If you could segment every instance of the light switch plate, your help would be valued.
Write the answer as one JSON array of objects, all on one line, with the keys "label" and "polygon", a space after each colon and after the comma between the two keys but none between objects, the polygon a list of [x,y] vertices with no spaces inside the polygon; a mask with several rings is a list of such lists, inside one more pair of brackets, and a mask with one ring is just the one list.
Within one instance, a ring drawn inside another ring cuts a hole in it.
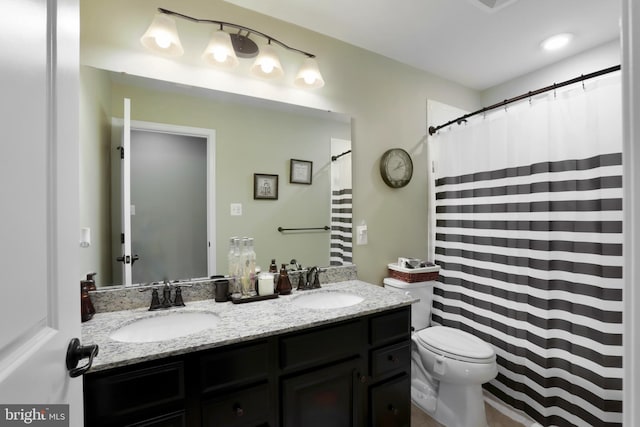
[{"label": "light switch plate", "polygon": [[366,225],[361,225],[356,227],[356,244],[359,245],[364,245],[368,244],[368,230]]},{"label": "light switch plate", "polygon": [[240,203],[231,203],[230,206],[230,215],[233,216],[241,216],[242,214],[242,204]]}]

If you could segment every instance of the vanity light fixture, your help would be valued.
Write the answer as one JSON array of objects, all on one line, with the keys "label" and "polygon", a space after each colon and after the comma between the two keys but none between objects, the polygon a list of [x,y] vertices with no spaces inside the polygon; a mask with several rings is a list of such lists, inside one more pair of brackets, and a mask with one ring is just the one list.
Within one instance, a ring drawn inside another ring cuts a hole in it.
[{"label": "vanity light fixture", "polygon": [[[250,28],[236,24],[213,20],[195,18],[159,7],[152,23],[140,40],[142,45],[153,52],[174,56],[181,56],[184,52],[180,42],[174,17],[180,18],[197,23],[214,24],[219,27],[213,31],[210,41],[202,55],[203,60],[209,64],[231,68],[236,67],[239,63],[238,57],[243,58],[256,58],[250,69],[253,74],[263,78],[277,78],[285,74],[274,46],[277,45],[287,50],[296,52],[306,57],[294,81],[294,85],[305,88],[321,88],[325,83],[319,70],[315,55],[292,47],[268,35]],[[259,46],[250,39],[249,35],[255,35],[266,39],[266,44]],[[226,32],[224,28],[232,28],[238,30],[237,34]]]}]

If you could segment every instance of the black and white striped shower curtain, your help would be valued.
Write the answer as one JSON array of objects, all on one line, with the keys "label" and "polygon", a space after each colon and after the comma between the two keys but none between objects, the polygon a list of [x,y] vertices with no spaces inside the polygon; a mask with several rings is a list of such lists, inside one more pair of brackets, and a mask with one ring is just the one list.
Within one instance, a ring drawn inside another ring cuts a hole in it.
[{"label": "black and white striped shower curtain", "polygon": [[352,189],[351,158],[349,154],[342,154],[351,150],[351,142],[346,140],[332,139],[331,144],[331,155],[340,157],[332,161],[331,168],[331,208],[330,219],[331,223],[330,248],[330,266],[337,266],[352,264]]},{"label": "black and white striped shower curtain", "polygon": [[434,211],[434,259],[441,267],[439,282],[434,291],[433,322],[466,330],[494,345],[499,367],[498,377],[484,386],[488,392],[546,426],[622,426],[623,329],[622,320],[622,141],[620,77],[618,73],[547,95],[469,121],[430,138],[430,154],[435,166],[432,191]]}]

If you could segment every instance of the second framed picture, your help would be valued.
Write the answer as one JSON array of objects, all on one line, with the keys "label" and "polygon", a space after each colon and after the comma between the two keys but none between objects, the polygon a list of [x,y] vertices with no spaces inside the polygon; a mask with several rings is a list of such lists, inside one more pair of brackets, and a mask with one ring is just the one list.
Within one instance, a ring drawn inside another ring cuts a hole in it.
[{"label": "second framed picture", "polygon": [[312,182],[312,169],[313,163],[309,161],[294,159],[290,159],[290,183],[306,184],[310,185]]},{"label": "second framed picture", "polygon": [[269,200],[278,200],[278,175],[270,174],[266,174],[254,173],[254,200],[264,199]]}]

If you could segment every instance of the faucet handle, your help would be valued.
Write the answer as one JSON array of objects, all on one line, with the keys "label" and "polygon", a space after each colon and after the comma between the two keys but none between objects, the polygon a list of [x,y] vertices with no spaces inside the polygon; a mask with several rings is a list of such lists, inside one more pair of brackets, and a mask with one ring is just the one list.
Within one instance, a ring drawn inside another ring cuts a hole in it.
[{"label": "faucet handle", "polygon": [[182,290],[180,285],[175,285],[175,298],[173,304],[175,306],[185,306],[182,295]]},{"label": "faucet handle", "polygon": [[152,298],[151,303],[149,309],[149,311],[155,310],[161,307],[163,307],[162,306],[159,299],[158,290],[157,288],[153,288],[152,291]]},{"label": "faucet handle", "polygon": [[321,287],[319,279],[319,275],[321,271],[320,269],[317,269],[315,274],[313,284],[311,285],[312,289],[322,288]]}]

